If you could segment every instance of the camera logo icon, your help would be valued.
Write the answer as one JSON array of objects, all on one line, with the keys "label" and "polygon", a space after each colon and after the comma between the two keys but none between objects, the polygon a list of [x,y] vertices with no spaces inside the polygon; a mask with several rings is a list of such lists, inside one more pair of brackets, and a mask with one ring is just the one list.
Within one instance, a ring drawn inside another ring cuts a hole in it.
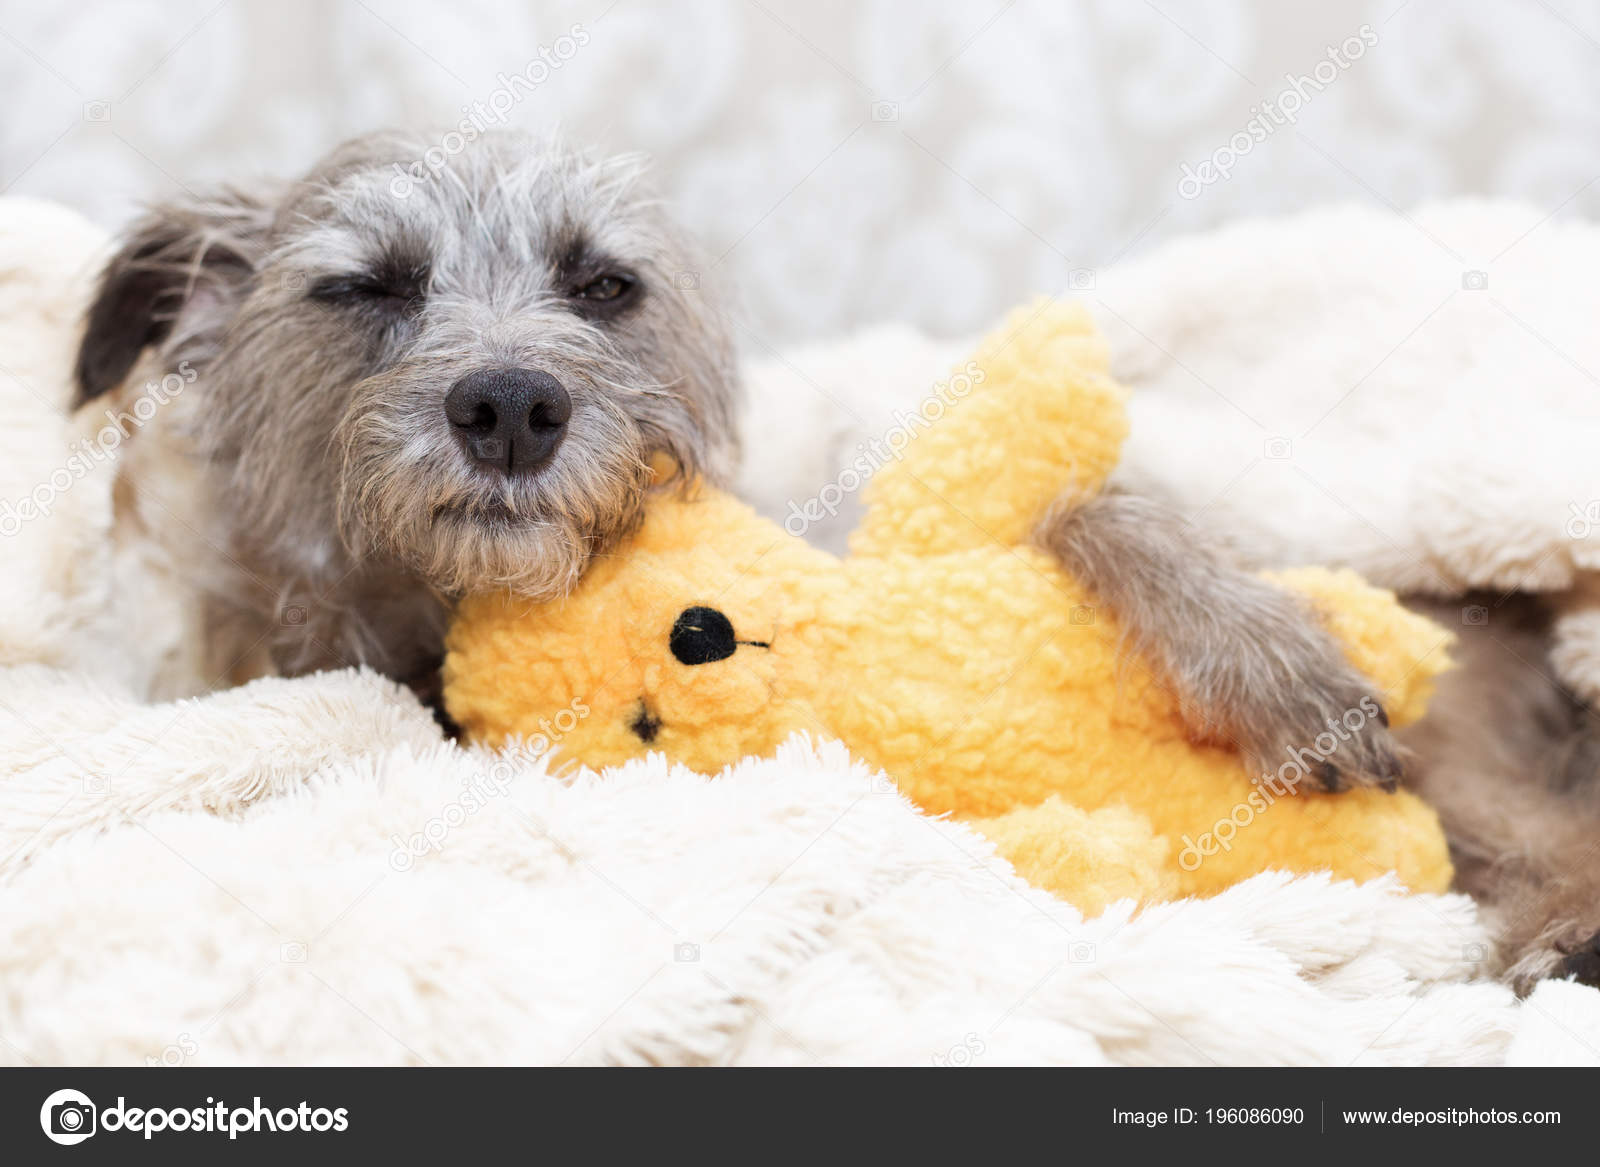
[{"label": "camera logo icon", "polygon": [[1462,608],[1461,617],[1463,626],[1474,627],[1482,627],[1487,625],[1489,621],[1489,609],[1481,605],[1470,605]]},{"label": "camera logo icon", "polygon": [[399,200],[403,200],[409,197],[416,187],[416,180],[397,161],[393,166],[395,177],[390,181],[389,190],[392,196]]},{"label": "camera logo icon", "polygon": [[1094,269],[1084,268],[1070,270],[1068,278],[1068,286],[1070,291],[1090,291],[1096,288],[1096,273]]},{"label": "camera logo icon", "polygon": [[674,945],[673,950],[673,960],[678,963],[694,963],[700,961],[700,947],[697,943],[687,942],[681,942]]},{"label": "camera logo icon", "polygon": [[95,1134],[97,1127],[97,1110],[94,1103],[83,1093],[69,1088],[53,1092],[45,1099],[40,1114],[41,1127],[48,1138],[59,1145],[76,1145]]},{"label": "camera logo icon", "polygon": [[874,122],[893,122],[899,120],[899,103],[888,101],[874,101],[871,107],[871,117]]},{"label": "camera logo icon", "polygon": [[1569,504],[1570,517],[1565,526],[1566,533],[1571,540],[1587,540],[1596,527],[1600,525],[1600,501],[1591,501],[1580,507],[1576,502]]},{"label": "camera logo icon", "polygon": [[693,291],[700,289],[700,273],[696,271],[684,270],[675,273],[673,279],[674,287],[679,290]]},{"label": "camera logo icon", "polygon": [[1090,605],[1075,605],[1069,613],[1069,622],[1071,626],[1090,626],[1096,623],[1096,615],[1095,608]]},{"label": "camera logo icon", "polygon": [[1267,439],[1263,447],[1263,455],[1267,460],[1278,461],[1285,461],[1292,458],[1292,441],[1286,437],[1279,436]]},{"label": "camera logo icon", "polygon": [[83,104],[83,119],[88,122],[108,122],[111,118],[111,102],[104,100],[92,100]]},{"label": "camera logo icon", "polygon": [[1462,273],[1461,285],[1463,290],[1472,291],[1482,291],[1487,289],[1489,277],[1487,271],[1477,270],[1469,270]]}]

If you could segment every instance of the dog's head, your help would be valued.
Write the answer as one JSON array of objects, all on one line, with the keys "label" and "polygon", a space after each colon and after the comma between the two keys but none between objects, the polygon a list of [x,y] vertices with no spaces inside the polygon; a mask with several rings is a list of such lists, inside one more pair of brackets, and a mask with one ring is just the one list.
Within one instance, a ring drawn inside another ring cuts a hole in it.
[{"label": "dog's head", "polygon": [[149,346],[169,368],[187,360],[198,374],[193,422],[203,453],[226,472],[240,522],[287,558],[316,557],[315,532],[325,528],[355,560],[387,556],[449,593],[498,582],[538,594],[570,587],[595,549],[633,525],[660,455],[687,473],[721,479],[735,452],[735,366],[724,324],[699,285],[699,263],[641,184],[636,162],[589,158],[507,131],[473,137],[376,134],[344,144],[297,182],[161,206],[140,222],[104,273],[76,368],[82,401],[117,387]]}]

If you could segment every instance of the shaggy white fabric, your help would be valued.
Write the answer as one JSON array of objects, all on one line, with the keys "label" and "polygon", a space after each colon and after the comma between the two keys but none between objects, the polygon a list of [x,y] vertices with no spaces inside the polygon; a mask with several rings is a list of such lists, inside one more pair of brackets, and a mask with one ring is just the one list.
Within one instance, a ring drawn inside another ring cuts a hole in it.
[{"label": "shaggy white fabric", "polygon": [[77,324],[86,305],[92,270],[103,256],[104,234],[70,211],[33,199],[0,199],[0,418],[0,550],[6,566],[0,615],[0,665],[36,661],[65,665],[87,663],[83,650],[92,637],[76,634],[97,626],[105,602],[107,544],[103,537],[109,514],[108,474],[88,483],[72,469],[73,435],[63,411],[69,401]]},{"label": "shaggy white fabric", "polygon": [[1175,245],[1113,273],[1101,297],[1104,324],[1117,349],[1119,371],[1135,388],[1129,476],[1162,487],[1196,512],[1209,511],[1229,531],[1248,532],[1273,559],[1336,558],[1393,587],[1449,595],[1468,587],[1555,590],[1600,565],[1600,538],[1573,540],[1566,527],[1600,496],[1600,465],[1592,456],[1600,437],[1600,351],[1582,290],[1600,256],[1600,230],[1584,222],[1545,221],[1542,212],[1515,204],[1466,201],[1427,207],[1410,219],[1373,208],[1338,208],[1234,228]]},{"label": "shaggy white fabric", "polygon": [[[0,856],[0,1062],[492,1063],[496,1062],[1110,1064],[1495,1062],[1505,1056],[1525,1013],[1500,986],[1469,980],[1484,938],[1467,900],[1267,875],[1210,900],[1162,906],[1133,919],[1124,906],[1091,921],[1025,884],[969,829],[923,816],[836,745],[792,741],[775,761],[749,761],[712,780],[651,761],[602,773],[549,773],[547,759],[469,752],[441,742],[427,714],[400,688],[362,671],[276,681],[165,706],[142,703],[116,662],[150,650],[137,629],[102,626],[107,473],[78,480],[53,515],[6,539],[0,592]],[[56,211],[0,203],[0,270],[17,294],[0,320],[0,349],[51,343],[58,358],[70,350],[70,313],[52,317],[53,341],[23,308],[82,297],[82,286],[26,248]],[[9,398],[9,438],[18,454],[60,453],[63,371],[43,360],[55,392]],[[0,500],[24,496],[53,465],[45,458],[0,460]],[[1524,1033],[1515,1046],[1533,1060],[1575,1056]],[[784,373],[804,380],[804,353]],[[927,359],[943,347],[912,339]],[[936,365],[910,401],[931,390]]]},{"label": "shaggy white fabric", "polygon": [[[131,710],[116,695],[91,692],[48,728],[50,746],[13,754],[0,776],[0,1031],[12,1062],[454,1062],[1154,1064],[1478,1062],[1499,1056],[1516,1016],[1505,989],[1463,982],[1482,934],[1464,898],[1406,896],[1392,887],[1265,876],[1211,901],[1167,905],[1133,919],[1120,907],[1091,922],[1023,882],[969,829],[923,816],[837,744],[790,743],[773,762],[748,761],[712,780],[652,760],[607,772],[552,776],[541,759],[466,751],[440,742],[427,714],[402,690],[369,674],[345,671],[292,682],[269,680],[208,699]],[[58,711],[73,703],[78,680],[35,667],[3,677],[8,702]]]},{"label": "shaggy white fabric", "polygon": [[1507,1056],[1507,1064],[1534,1066],[1600,1066],[1600,1010],[1596,1004],[1596,990],[1570,981],[1545,981],[1521,1005],[1518,1029]]},{"label": "shaggy white fabric", "polygon": [[1512,203],[1458,202],[1426,208],[1409,218],[1370,208],[1326,210],[1280,221],[1244,225],[1167,248],[1111,278],[1100,306],[1123,373],[1135,387],[1128,481],[1166,495],[1275,561],[1346,563],[1386,586],[1449,596],[1473,588],[1565,593],[1553,664],[1573,687],[1593,700],[1600,691],[1600,459],[1600,348],[1587,291],[1600,258],[1600,229]]}]

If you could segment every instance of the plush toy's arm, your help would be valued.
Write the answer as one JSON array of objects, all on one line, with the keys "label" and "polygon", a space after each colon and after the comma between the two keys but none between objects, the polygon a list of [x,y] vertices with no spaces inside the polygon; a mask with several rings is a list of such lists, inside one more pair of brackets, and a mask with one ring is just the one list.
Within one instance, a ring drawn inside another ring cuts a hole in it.
[{"label": "plush toy's arm", "polygon": [[1123,390],[1109,377],[1107,349],[1083,307],[1045,300],[1017,311],[984,342],[972,360],[937,387],[917,411],[903,418],[897,429],[909,435],[898,448],[887,442],[897,457],[882,468],[866,487],[867,511],[850,545],[856,554],[875,554],[898,550],[926,554],[993,545],[1014,546],[1023,542],[1045,508],[1064,494],[1086,498],[1099,490],[1117,461],[1127,430]]}]

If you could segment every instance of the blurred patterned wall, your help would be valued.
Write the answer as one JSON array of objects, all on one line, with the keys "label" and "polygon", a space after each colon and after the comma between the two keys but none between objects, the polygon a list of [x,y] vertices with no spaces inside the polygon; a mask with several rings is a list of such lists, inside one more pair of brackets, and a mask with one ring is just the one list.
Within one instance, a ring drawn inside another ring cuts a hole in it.
[{"label": "blurred patterned wall", "polygon": [[[341,137],[387,122],[457,122],[476,101],[529,128],[560,124],[574,140],[653,154],[662,188],[710,245],[717,278],[732,276],[751,326],[774,341],[800,339],[897,317],[943,332],[972,330],[1025,294],[1091,281],[1093,270],[1175,234],[1245,215],[1353,198],[1401,207],[1457,193],[1515,194],[1562,215],[1600,212],[1600,5],[1563,0],[1356,0],[1304,4],[1256,0],[970,0],[966,3],[817,0],[453,0],[146,0],[48,5],[0,3],[0,182],[7,191],[60,199],[111,225],[144,201],[234,175],[294,171]],[[514,101],[496,96],[514,72],[538,81],[513,83]]]}]

